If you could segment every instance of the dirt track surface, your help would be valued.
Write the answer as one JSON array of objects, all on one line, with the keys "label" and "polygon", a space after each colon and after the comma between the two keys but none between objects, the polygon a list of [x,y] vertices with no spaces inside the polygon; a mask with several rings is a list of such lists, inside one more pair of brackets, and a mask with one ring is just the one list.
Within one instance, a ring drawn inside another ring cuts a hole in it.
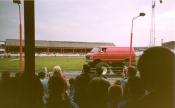
[{"label": "dirt track surface", "polygon": [[[64,72],[64,76],[65,75],[67,79],[72,78],[74,78],[80,74],[82,72],[76,72],[78,71],[74,72]],[[118,76],[113,75],[107,78],[107,79],[112,85],[116,80],[120,80],[122,78]]]},{"label": "dirt track surface", "polygon": [[[68,71],[70,72],[66,71],[64,73],[63,71],[65,78],[66,76],[67,81],[69,78],[74,78],[80,74],[82,73],[79,71]],[[113,76],[107,78],[107,79],[112,85],[116,80],[120,80],[121,78],[121,77],[113,75]],[[15,73],[11,73],[11,75],[9,76],[14,77],[15,75]],[[1,73],[0,75],[0,80],[1,78]]]}]

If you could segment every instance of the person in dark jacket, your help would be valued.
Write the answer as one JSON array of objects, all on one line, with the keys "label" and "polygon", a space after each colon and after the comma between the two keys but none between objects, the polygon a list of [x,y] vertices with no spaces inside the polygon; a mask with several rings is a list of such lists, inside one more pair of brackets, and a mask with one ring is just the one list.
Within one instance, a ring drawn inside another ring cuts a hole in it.
[{"label": "person in dark jacket", "polygon": [[140,58],[138,62],[138,67],[142,81],[143,81],[144,88],[147,90],[147,94],[138,102],[132,107],[129,108],[175,108],[174,97],[175,96],[174,93],[175,89],[174,88],[174,76],[175,70],[174,66],[175,62],[175,54],[170,50],[166,48],[160,47],[154,47],[147,49]]},{"label": "person in dark jacket", "polygon": [[87,92],[88,84],[91,79],[90,74],[89,76],[90,69],[89,65],[85,64],[84,63],[82,73],[76,77],[74,84],[75,89],[74,98],[75,103],[76,103],[78,104],[80,108],[86,108],[87,106],[87,100],[88,102],[87,97],[88,90]]},{"label": "person in dark jacket", "polygon": [[102,75],[103,69],[101,67],[97,67],[96,70],[96,77],[95,77],[89,82],[88,87],[88,103],[89,101],[88,106],[90,108],[105,108],[107,104],[108,100],[108,89],[110,85],[110,84]]}]

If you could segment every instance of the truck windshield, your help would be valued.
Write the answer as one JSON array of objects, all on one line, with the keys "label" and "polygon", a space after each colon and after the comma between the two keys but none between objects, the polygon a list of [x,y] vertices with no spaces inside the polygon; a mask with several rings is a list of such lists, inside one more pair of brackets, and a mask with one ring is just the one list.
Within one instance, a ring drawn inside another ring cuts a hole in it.
[{"label": "truck windshield", "polygon": [[100,48],[93,48],[91,51],[91,52],[96,53],[96,52],[100,52]]}]

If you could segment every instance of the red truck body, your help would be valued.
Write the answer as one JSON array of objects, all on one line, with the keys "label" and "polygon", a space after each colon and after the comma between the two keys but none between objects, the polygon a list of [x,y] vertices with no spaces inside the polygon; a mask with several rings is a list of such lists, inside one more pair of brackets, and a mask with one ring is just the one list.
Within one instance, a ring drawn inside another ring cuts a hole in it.
[{"label": "red truck body", "polygon": [[[130,48],[128,47],[122,47],[106,46],[99,46],[101,47],[96,47],[91,50],[91,52],[89,52],[86,56],[86,60],[89,62],[94,62],[98,61],[103,62],[108,62],[112,63],[117,62],[129,61],[130,55]],[[131,53],[132,61],[134,61],[135,55],[134,49],[133,47]]]}]

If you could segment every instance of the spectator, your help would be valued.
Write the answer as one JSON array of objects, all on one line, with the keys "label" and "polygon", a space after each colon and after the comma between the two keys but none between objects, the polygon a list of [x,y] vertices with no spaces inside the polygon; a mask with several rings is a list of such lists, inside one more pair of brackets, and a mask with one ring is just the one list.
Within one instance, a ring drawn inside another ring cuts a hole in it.
[{"label": "spectator", "polygon": [[47,67],[44,67],[43,70],[45,74],[45,77],[48,78],[50,77],[49,74]]},{"label": "spectator", "polygon": [[53,68],[54,72],[52,78],[51,76],[48,83],[49,85],[49,95],[48,104],[48,108],[59,108],[57,107],[62,108],[76,108],[77,106],[70,101],[66,93],[67,88],[67,84],[65,79],[64,78],[61,73],[61,68],[58,66],[57,66]]},{"label": "spectator", "polygon": [[[10,73],[8,71],[4,71],[6,72],[3,72],[1,77],[0,84],[0,108],[13,108],[14,106],[13,100],[12,99],[13,93],[12,89],[14,88],[10,87],[13,85],[10,77]],[[10,103],[12,104],[9,104]]]},{"label": "spectator", "polygon": [[126,66],[123,67],[122,75],[121,84],[122,88],[124,88],[127,81],[127,75],[128,67]]},{"label": "spectator", "polygon": [[121,86],[117,85],[113,84],[115,85],[112,85],[111,88],[110,86],[108,91],[109,95],[109,100],[107,106],[107,108],[117,108],[119,104],[120,100],[121,102],[122,96],[122,90]]},{"label": "spectator", "polygon": [[127,84],[128,79],[133,78],[131,77],[136,77],[137,70],[136,69],[134,66],[128,66],[130,67],[126,68],[123,70],[124,76],[122,80],[124,80],[120,83],[122,83],[122,87],[125,87],[126,82]]},{"label": "spectator", "polygon": [[13,108],[18,108],[20,104],[19,100],[20,90],[20,82],[22,73],[19,72],[15,74],[15,77],[12,77],[11,81],[12,80],[11,84],[12,92],[12,102],[16,103],[13,105]]},{"label": "spectator", "polygon": [[107,79],[108,74],[107,76],[105,75],[103,75],[104,67],[100,66],[98,66],[97,65],[96,70],[95,76],[98,77],[102,77],[106,79]]},{"label": "spectator", "polygon": [[141,79],[143,80],[143,84],[145,88],[148,92],[148,94],[133,107],[135,108],[175,108],[174,103],[174,74],[175,70],[174,66],[175,62],[175,57],[174,53],[169,50],[169,49],[161,47],[153,47],[148,49],[147,49],[140,58],[138,62],[138,68],[140,72]]},{"label": "spectator", "polygon": [[128,80],[129,79],[135,77],[136,77],[137,71],[135,67],[133,66],[129,66],[127,70],[128,70],[127,73]]},{"label": "spectator", "polygon": [[37,74],[39,75],[38,76],[42,84],[44,92],[43,97],[44,108],[46,108],[49,94],[48,91],[48,79],[46,77],[45,72],[41,72]]},{"label": "spectator", "polygon": [[129,107],[131,107],[135,104],[139,102],[139,100],[141,100],[145,95],[145,91],[143,87],[143,85],[140,78],[138,77],[133,77],[129,79],[128,80],[127,87],[128,91],[128,95],[127,102],[126,106]]},{"label": "spectator", "polygon": [[110,85],[110,84],[102,75],[102,70],[99,66],[96,71],[96,75],[98,76],[95,77],[89,82],[88,87],[88,92],[89,96],[88,98],[89,104],[89,108],[105,108],[108,100],[108,88]]},{"label": "spectator", "polygon": [[88,84],[91,79],[90,74],[89,76],[90,69],[89,65],[85,64],[83,66],[82,73],[78,76],[76,77],[75,82],[75,91],[74,98],[75,102],[79,105],[80,108],[86,108],[87,106],[87,100],[88,102],[87,97],[87,92]]},{"label": "spectator", "polygon": [[53,71],[53,75],[51,76],[55,77],[59,77],[63,78],[65,85],[65,89],[64,90],[66,91],[68,87],[67,83],[66,78],[63,74],[63,72],[60,66],[59,65],[55,65],[57,66],[54,66]]},{"label": "spectator", "polygon": [[42,108],[43,106],[42,98],[43,94],[43,88],[41,83],[38,77],[34,74],[28,72],[24,72],[21,77],[19,83],[20,81],[19,90],[20,90],[19,93],[19,101],[20,103],[18,108]]},{"label": "spectator", "polygon": [[75,89],[74,85],[75,87],[75,79],[74,78],[70,78],[69,81],[69,86],[67,91],[69,98],[73,101]]},{"label": "spectator", "polygon": [[122,78],[121,85],[123,89],[123,96],[125,99],[128,98],[128,90],[127,86],[128,80],[133,78],[136,77],[137,70],[136,69],[134,66],[129,66],[126,70],[126,75],[127,77],[123,79]]}]

